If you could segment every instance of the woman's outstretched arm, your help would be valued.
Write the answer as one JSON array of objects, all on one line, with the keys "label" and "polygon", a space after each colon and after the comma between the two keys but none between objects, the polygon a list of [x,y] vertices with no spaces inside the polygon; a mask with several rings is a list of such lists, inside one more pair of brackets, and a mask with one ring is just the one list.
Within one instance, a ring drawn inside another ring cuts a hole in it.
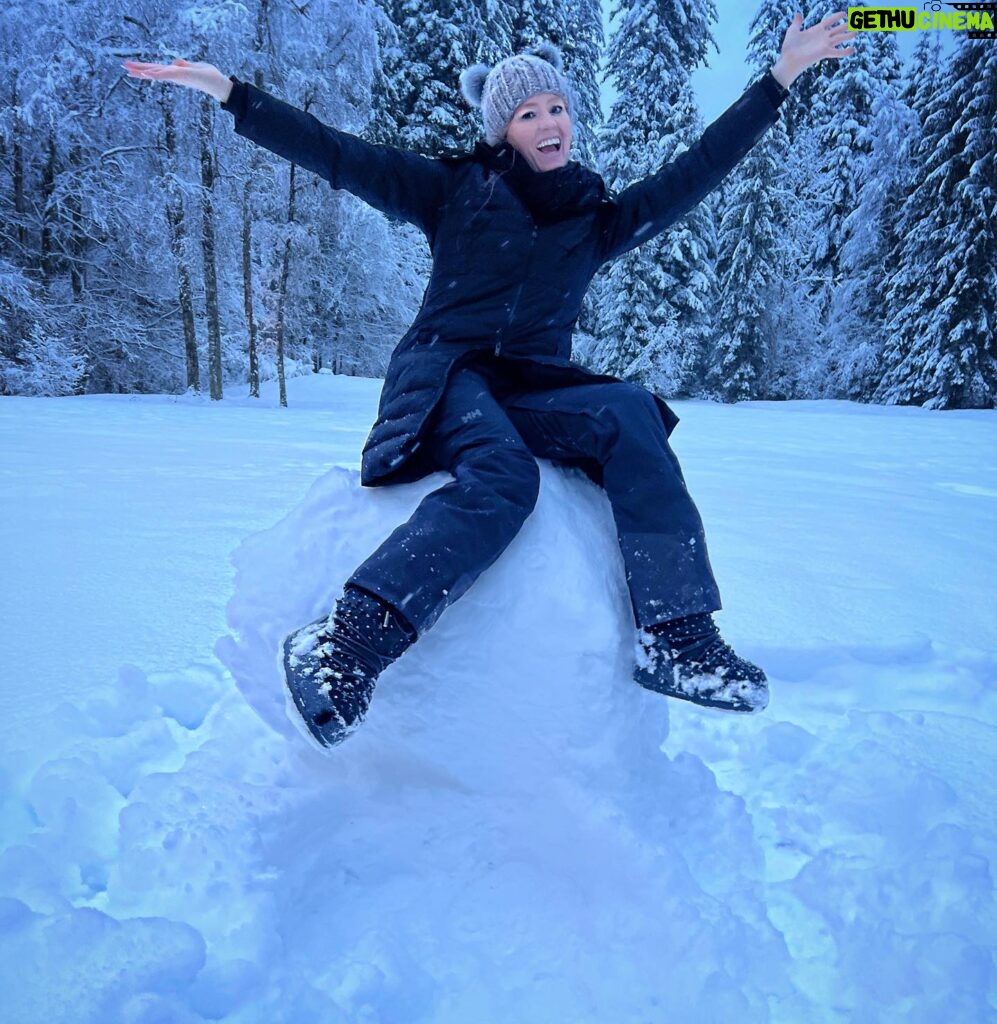
[{"label": "woman's outstretched arm", "polygon": [[235,132],[329,181],[334,188],[347,190],[387,215],[416,224],[431,238],[445,197],[448,172],[444,164],[395,147],[373,144],[320,122],[316,117],[238,79],[227,77],[213,65],[176,60],[173,65],[147,64],[129,61],[123,65],[131,77],[171,82],[211,94],[235,117]]},{"label": "woman's outstretched arm", "polygon": [[606,217],[601,240],[601,262],[610,261],[654,237],[684,215],[712,192],[777,120],[779,106],[788,95],[788,87],[802,71],[825,58],[840,58],[853,54],[854,48],[838,49],[838,45],[855,35],[843,24],[836,24],[847,16],[844,11],[834,13],[809,29],[801,30],[802,17],[798,14],[787,29],[778,62],[705,130],[700,139],[662,169],[621,192]]}]

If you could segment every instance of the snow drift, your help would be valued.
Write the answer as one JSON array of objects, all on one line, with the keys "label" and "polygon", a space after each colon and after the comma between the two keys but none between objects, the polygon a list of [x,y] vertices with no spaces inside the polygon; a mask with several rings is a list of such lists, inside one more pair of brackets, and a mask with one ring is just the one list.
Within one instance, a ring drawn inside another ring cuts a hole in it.
[{"label": "snow drift", "polygon": [[[306,380],[292,410],[203,407],[158,399],[12,400],[0,404],[0,457],[14,500],[2,507],[7,572],[2,621],[16,623],[4,661],[0,796],[0,998],[4,1019],[20,1024],[255,1022],[582,1022],[979,1022],[994,1016],[997,913],[994,903],[997,638],[984,606],[997,564],[993,517],[997,475],[980,453],[994,450],[994,416],[862,409],[844,403],[683,407],[683,455],[731,608],[720,621],[734,644],[770,671],[773,704],[756,719],[712,713],[645,693],[630,680],[632,625],[610,513],[603,494],[582,476],[543,464],[540,503],[511,548],[380,681],[367,722],[329,757],[311,750],[286,721],[274,663],[279,636],[328,608],[348,574],[442,477],[387,491],[360,489],[355,470],[327,466],[356,452],[377,397],[371,381]],[[149,625],[129,638],[115,674],[102,668],[130,617]],[[210,574],[236,542],[235,579]]]}]

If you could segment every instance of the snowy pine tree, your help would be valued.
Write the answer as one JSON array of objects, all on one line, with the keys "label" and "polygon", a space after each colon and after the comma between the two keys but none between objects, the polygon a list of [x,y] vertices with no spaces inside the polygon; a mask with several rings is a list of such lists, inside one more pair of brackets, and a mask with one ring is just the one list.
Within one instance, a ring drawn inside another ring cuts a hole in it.
[{"label": "snowy pine tree", "polygon": [[[822,384],[817,368],[821,357],[821,319],[814,297],[813,274],[808,265],[808,255],[817,249],[826,230],[824,210],[816,200],[815,174],[820,148],[814,128],[822,115],[820,99],[835,62],[824,61],[797,77],[780,109],[781,117],[758,146],[773,148],[783,161],[775,178],[766,182],[772,206],[773,270],[764,302],[768,333],[767,364],[758,394],[775,398],[812,397]],[[794,14],[798,11],[805,15],[803,27],[815,25],[836,8],[828,5],[797,4],[791,0],[763,0],[752,23],[749,54],[755,77],[765,72],[777,59]],[[758,165],[750,153],[746,170]],[[736,183],[740,169],[733,176]]]},{"label": "snowy pine tree", "polygon": [[374,115],[368,137],[375,141],[397,145],[428,156],[470,148],[480,135],[479,116],[464,101],[459,88],[459,74],[480,58],[474,44],[483,38],[480,6],[472,0],[385,0],[383,9],[393,25],[380,28],[379,37],[386,48],[384,72],[376,93]]},{"label": "snowy pine tree", "polygon": [[569,74],[573,70],[576,42],[572,35],[569,23],[577,12],[577,0],[569,0],[565,3],[552,5],[542,0],[510,0],[502,5],[507,13],[510,29],[508,54],[527,51],[544,42],[552,43],[560,49],[565,60],[565,69]]},{"label": "snowy pine tree", "polygon": [[819,163],[813,170],[813,198],[823,206],[822,217],[825,229],[815,237],[816,247],[808,256],[808,264],[821,311],[829,309],[833,291],[843,283],[839,252],[848,239],[847,218],[857,208],[860,179],[859,167],[865,163],[874,146],[870,127],[875,99],[889,80],[895,81],[900,66],[893,60],[881,65],[881,50],[872,40],[877,34],[888,40],[895,55],[895,44],[890,35],[869,33],[847,61],[822,63],[837,64],[834,73],[825,76],[822,89],[816,92],[813,100],[812,123]]},{"label": "snowy pine tree", "polygon": [[901,66],[893,35],[887,33],[873,33],[867,44],[879,70],[879,88],[873,98],[869,133],[872,147],[867,154],[857,154],[855,168],[857,191],[855,208],[845,216],[839,256],[842,283],[832,294],[821,362],[825,393],[833,397],[868,398],[877,386],[881,369],[880,354],[885,342],[887,310],[882,284],[888,255],[897,239],[889,205],[908,176],[909,141],[917,135],[916,117],[900,96]]},{"label": "snowy pine tree", "polygon": [[997,300],[997,237],[994,229],[997,193],[997,167],[993,156],[997,145],[997,54],[990,40],[960,39],[953,61],[920,87],[927,92],[923,132],[913,155],[921,178],[901,209],[899,260],[889,279],[890,337],[882,358],[886,370],[874,397],[892,404],[919,404],[934,408],[990,407],[997,401],[997,352],[994,311]]},{"label": "snowy pine tree", "polygon": [[750,152],[724,193],[723,211],[719,234],[717,274],[720,282],[720,304],[716,320],[717,342],[711,369],[716,388],[726,400],[735,401],[762,396],[766,389],[765,375],[770,353],[775,344],[771,306],[775,282],[780,271],[778,244],[781,207],[777,189],[787,150],[784,132],[775,132]]},{"label": "snowy pine tree", "polygon": [[[807,5],[796,0],[761,0],[751,21],[749,30],[750,34],[747,49],[747,61],[755,76],[767,71],[779,57],[786,31],[797,11],[806,14]],[[781,110],[787,110],[785,118],[788,122],[788,107],[791,108],[796,91],[807,76],[803,75],[793,84],[791,96],[786,99]]]},{"label": "snowy pine tree", "polygon": [[[785,120],[782,116],[733,173],[721,194],[717,274],[720,286],[719,310],[716,321],[716,349],[710,360],[713,386],[725,399],[733,401],[761,396],[767,391],[767,369],[778,341],[774,332],[778,320],[776,304],[781,292],[778,286],[794,262],[782,244],[790,235],[789,223],[793,215],[786,191],[785,171],[790,147]],[[767,72],[778,58],[786,28],[793,18],[795,4],[786,0],[764,0],[752,20],[748,56],[755,78]],[[794,99],[791,93],[783,109]]]},{"label": "snowy pine tree", "polygon": [[[644,384],[653,390],[673,395],[700,393],[704,386],[703,356],[712,330],[710,311],[715,307],[716,283],[713,267],[715,236],[712,204],[702,204],[674,226],[615,262],[598,282],[600,343],[592,359],[601,368]],[[689,72],[703,60],[712,41],[708,25],[715,16],[714,5],[642,0],[625,10],[619,5],[613,13],[621,18],[608,47],[607,72],[618,94],[600,140],[607,183],[615,191],[658,170],[661,165],[671,161],[699,136],[701,127],[689,82]]]}]

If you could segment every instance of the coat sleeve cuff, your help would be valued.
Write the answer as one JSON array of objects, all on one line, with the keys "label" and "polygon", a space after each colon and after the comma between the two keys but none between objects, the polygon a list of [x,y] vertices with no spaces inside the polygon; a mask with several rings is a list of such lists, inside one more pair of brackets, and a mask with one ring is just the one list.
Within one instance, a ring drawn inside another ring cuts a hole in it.
[{"label": "coat sleeve cuff", "polygon": [[789,95],[789,90],[784,87],[779,83],[770,70],[764,74],[760,80],[762,89],[771,102],[774,108],[778,109]]},{"label": "coat sleeve cuff", "polygon": [[229,78],[233,85],[228,100],[220,104],[221,108],[233,114],[238,122],[245,116],[248,98],[248,89],[246,84],[230,74]]}]

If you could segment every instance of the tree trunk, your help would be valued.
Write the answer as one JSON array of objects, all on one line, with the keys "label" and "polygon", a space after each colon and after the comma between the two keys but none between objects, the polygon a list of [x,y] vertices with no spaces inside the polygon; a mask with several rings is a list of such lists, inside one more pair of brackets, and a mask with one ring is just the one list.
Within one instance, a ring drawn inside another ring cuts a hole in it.
[{"label": "tree trunk", "polygon": [[223,399],[222,366],[216,260],[216,246],[214,229],[212,192],[215,178],[214,156],[211,148],[212,132],[211,99],[206,97],[201,105],[201,116],[199,138],[200,144],[202,223],[202,243],[208,347],[209,394],[212,400]]},{"label": "tree trunk", "polygon": [[25,199],[24,164],[24,152],[21,140],[25,135],[23,123],[18,112],[20,108],[20,98],[18,92],[18,72],[16,67],[13,72],[12,97],[12,107],[14,118],[13,130],[11,134],[12,150],[12,157],[11,161],[14,197],[14,206],[17,217],[17,236],[19,248],[23,252],[27,252],[27,205]]},{"label": "tree trunk", "polygon": [[56,216],[52,198],[54,193],[56,152],[54,138],[49,134],[46,159],[42,173],[41,189],[42,203],[42,224],[40,242],[39,265],[44,279],[50,280],[55,276],[56,264],[53,227]]},{"label": "tree trunk", "polygon": [[252,177],[245,181],[243,200],[243,263],[244,307],[248,330],[249,384],[250,397],[260,398],[260,380],[256,329],[254,317],[252,282],[251,246],[252,232],[251,201]]},{"label": "tree trunk", "polygon": [[[252,185],[258,178],[262,162],[259,147],[253,147],[250,154],[250,172],[245,183],[243,199],[243,262],[244,306],[248,330],[249,386],[250,397],[260,398],[260,379],[257,332],[255,323],[252,282]],[[260,0],[257,12],[256,33],[254,52],[258,54],[263,53],[266,40],[269,0]],[[254,68],[254,84],[259,90],[265,88],[261,66]]]},{"label": "tree trunk", "polygon": [[[84,301],[86,286],[86,268],[84,260],[87,247],[87,240],[83,225],[82,207],[79,192],[74,189],[69,192],[66,202],[68,218],[68,249],[71,291],[74,299],[78,304]],[[69,153],[69,171],[75,175],[81,169],[83,160],[82,146],[74,145]]]},{"label": "tree trunk", "polygon": [[[179,301],[184,335],[186,371],[186,389],[200,394],[199,358],[195,326],[192,282],[184,251],[184,202],[173,173],[167,173],[167,201],[164,209],[171,249],[178,275]],[[176,168],[177,142],[171,95],[168,90],[162,90],[161,97],[164,123],[165,145],[169,168]]]},{"label": "tree trunk", "polygon": [[291,230],[295,221],[296,175],[296,165],[291,164],[289,179],[287,226],[288,232],[285,243],[279,285],[276,322],[277,363],[280,403],[282,407],[287,407],[286,386],[284,364],[284,314],[288,285],[291,248]]}]

